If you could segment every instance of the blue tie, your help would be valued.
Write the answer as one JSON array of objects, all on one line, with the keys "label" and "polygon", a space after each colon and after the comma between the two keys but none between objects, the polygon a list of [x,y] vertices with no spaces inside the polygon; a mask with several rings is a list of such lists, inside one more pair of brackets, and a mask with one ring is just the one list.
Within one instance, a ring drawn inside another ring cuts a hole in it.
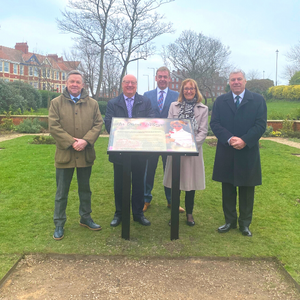
[{"label": "blue tie", "polygon": [[133,102],[132,100],[134,99],[130,98],[127,98],[126,101],[126,105],[128,113],[128,117],[131,118],[132,118],[132,112]]}]

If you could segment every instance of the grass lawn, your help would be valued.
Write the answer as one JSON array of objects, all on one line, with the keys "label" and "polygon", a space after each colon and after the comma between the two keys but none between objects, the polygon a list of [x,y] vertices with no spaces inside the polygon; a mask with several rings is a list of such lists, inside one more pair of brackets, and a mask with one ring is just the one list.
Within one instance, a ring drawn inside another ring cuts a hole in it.
[{"label": "grass lawn", "polygon": [[206,190],[196,192],[194,215],[196,227],[187,227],[185,215],[180,214],[180,223],[179,240],[170,242],[170,228],[168,224],[170,212],[166,205],[162,183],[163,176],[161,162],[156,176],[152,204],[145,215],[152,223],[150,227],[144,227],[131,220],[131,238],[128,242],[121,238],[121,226],[112,229],[109,225],[114,213],[113,166],[108,161],[106,150],[109,138],[99,138],[96,144],[97,157],[91,178],[93,219],[103,227],[102,231],[94,232],[79,225],[77,185],[74,179],[71,185],[67,213],[68,218],[65,228],[65,239],[56,242],[52,237],[54,231],[53,216],[55,188],[55,176],[54,159],[55,145],[30,145],[33,137],[27,136],[0,143],[0,158],[1,162],[0,169],[0,279],[4,276],[21,254],[28,253],[67,253],[109,255],[125,255],[136,258],[144,256],[161,257],[187,257],[191,256],[220,257],[277,257],[283,264],[288,272],[300,283],[300,188],[299,184],[300,170],[300,158],[291,153],[300,153],[298,149],[265,140],[261,142],[261,155],[263,174],[263,185],[256,188],[253,222],[251,226],[253,238],[244,237],[237,229],[224,234],[217,233],[216,228],[224,223],[221,201],[221,184],[211,180],[215,148],[204,143],[204,155],[206,170]]},{"label": "grass lawn", "polygon": [[267,101],[268,116],[267,117],[268,120],[283,120],[287,118],[287,114],[291,118],[293,118],[298,110],[300,110],[300,102],[298,101],[270,101],[272,102]]}]

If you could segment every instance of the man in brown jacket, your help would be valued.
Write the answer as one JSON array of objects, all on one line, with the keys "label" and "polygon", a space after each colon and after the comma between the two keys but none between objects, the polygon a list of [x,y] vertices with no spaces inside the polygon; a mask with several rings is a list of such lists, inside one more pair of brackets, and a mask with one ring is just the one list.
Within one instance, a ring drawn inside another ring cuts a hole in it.
[{"label": "man in brown jacket", "polygon": [[101,230],[101,226],[94,223],[91,217],[91,192],[89,182],[93,163],[96,157],[95,155],[94,144],[100,133],[103,121],[98,104],[95,100],[89,97],[87,91],[83,88],[84,84],[82,75],[77,71],[71,71],[67,76],[66,87],[61,95],[51,101],[49,112],[49,123],[50,133],[56,141],[55,166],[56,168],[56,180],[57,188],[55,200],[54,223],[56,227],[53,237],[56,240],[61,240],[64,236],[64,225],[66,221],[66,209],[69,189],[75,168],[77,172],[78,189],[79,199],[80,200],[79,213],[81,217],[79,224],[93,230]]}]

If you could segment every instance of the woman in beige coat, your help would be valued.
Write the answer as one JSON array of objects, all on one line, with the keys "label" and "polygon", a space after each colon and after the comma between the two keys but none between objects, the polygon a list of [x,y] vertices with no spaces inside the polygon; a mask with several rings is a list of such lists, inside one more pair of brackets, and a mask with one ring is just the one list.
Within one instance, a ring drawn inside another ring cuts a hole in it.
[{"label": "woman in beige coat", "polygon": [[[203,156],[202,145],[207,135],[208,129],[208,107],[201,103],[202,99],[203,99],[196,82],[192,79],[185,79],[182,83],[178,100],[172,103],[169,110],[168,118],[181,119],[190,119],[194,132],[199,153],[199,156],[181,156],[180,173],[180,190],[185,191],[185,202],[187,218],[187,223],[190,227],[195,225],[192,213],[194,205],[195,190],[201,190],[205,189],[205,176]],[[168,155],[164,178],[164,186],[171,188],[172,162],[172,157]]]}]

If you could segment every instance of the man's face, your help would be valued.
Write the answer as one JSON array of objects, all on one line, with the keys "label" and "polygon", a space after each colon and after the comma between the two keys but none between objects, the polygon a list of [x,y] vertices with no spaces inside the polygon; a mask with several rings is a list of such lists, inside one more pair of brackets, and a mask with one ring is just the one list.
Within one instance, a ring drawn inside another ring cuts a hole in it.
[{"label": "man's face", "polygon": [[169,83],[171,80],[170,76],[168,71],[158,71],[155,77],[156,83],[157,81],[157,86],[162,90],[166,89],[167,88]]},{"label": "man's face", "polygon": [[83,81],[81,76],[77,74],[74,74],[70,75],[66,83],[66,87],[67,87],[69,93],[74,97],[78,97],[80,94],[83,87],[84,86]]},{"label": "man's face", "polygon": [[234,73],[230,75],[229,82],[230,88],[232,92],[236,95],[240,95],[245,89],[246,84],[246,80],[243,75],[242,73],[238,73],[234,74]]},{"label": "man's face", "polygon": [[122,83],[122,87],[124,95],[129,98],[133,97],[135,95],[137,88],[137,80],[135,77],[135,76],[129,74],[129,75],[124,76]]}]

